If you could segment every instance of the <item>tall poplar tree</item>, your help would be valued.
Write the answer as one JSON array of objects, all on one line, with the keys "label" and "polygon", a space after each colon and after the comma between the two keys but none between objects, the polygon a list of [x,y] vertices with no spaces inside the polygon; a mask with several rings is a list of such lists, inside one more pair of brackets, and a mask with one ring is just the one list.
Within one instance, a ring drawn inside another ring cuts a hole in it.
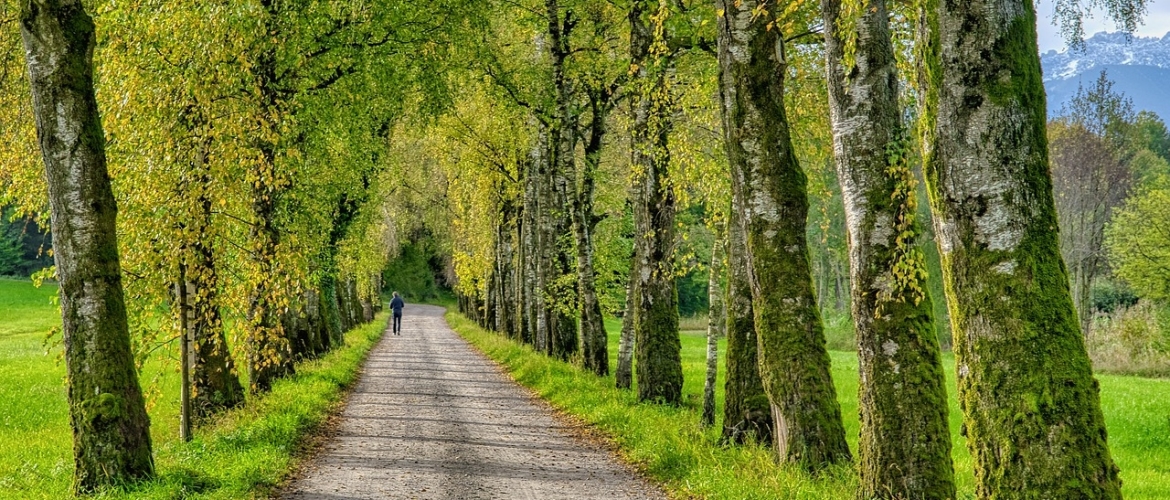
[{"label": "tall poplar tree", "polygon": [[920,44],[924,53],[920,72],[926,92],[922,117],[934,126],[927,129],[925,167],[953,324],[960,399],[968,445],[974,463],[977,498],[1120,498],[1120,480],[1108,448],[1098,391],[1085,350],[1060,252],[1045,133],[1046,105],[1037,44],[1035,7],[1030,0],[939,0],[925,2]]},{"label": "tall poplar tree", "polygon": [[107,170],[104,135],[93,88],[94,23],[78,0],[31,0],[24,2],[20,22],[31,85],[34,111],[50,200],[55,260],[59,282],[67,374],[67,394],[73,438],[75,492],[89,492],[104,486],[153,475],[149,423],[131,352],[115,228],[117,210]]},{"label": "tall poplar tree", "polygon": [[856,0],[845,13],[842,0],[821,1],[825,30],[826,64],[836,163],[843,196],[848,234],[852,291],[852,315],[857,337],[860,373],[859,497],[867,499],[953,499],[955,494],[945,383],[932,318],[932,304],[927,291],[925,259],[916,242],[922,231],[916,219],[916,179],[911,169],[910,139],[902,120],[897,67],[886,0]]},{"label": "tall poplar tree", "polygon": [[716,1],[721,14],[719,21],[718,53],[725,140],[732,173],[732,190],[744,201],[739,207],[746,234],[749,276],[752,292],[762,381],[773,410],[776,457],[811,470],[851,460],[833,382],[820,315],[813,291],[806,235],[808,204],[805,175],[794,153],[784,105],[784,81],[787,65],[785,41],[768,10],[771,6],[757,1]]}]

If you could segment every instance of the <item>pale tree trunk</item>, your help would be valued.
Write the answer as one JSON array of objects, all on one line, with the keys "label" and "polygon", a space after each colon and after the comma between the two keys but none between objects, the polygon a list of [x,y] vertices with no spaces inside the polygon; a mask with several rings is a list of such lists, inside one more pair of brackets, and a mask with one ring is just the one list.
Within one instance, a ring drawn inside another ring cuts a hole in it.
[{"label": "pale tree trunk", "polygon": [[548,240],[554,237],[550,225],[549,207],[551,203],[548,184],[550,164],[549,135],[548,129],[542,129],[538,134],[537,143],[534,149],[534,170],[536,177],[534,183],[535,201],[534,206],[535,210],[533,234],[534,244],[532,255],[534,261],[533,302],[533,345],[537,351],[547,354],[551,352],[549,333],[551,320],[548,290],[552,265],[552,243]]},{"label": "pale tree trunk", "polygon": [[599,300],[597,296],[593,263],[593,234],[598,220],[593,211],[595,176],[600,163],[607,116],[606,109],[608,99],[604,96],[590,96],[592,114],[589,129],[589,139],[585,147],[585,154],[574,205],[574,227],[577,243],[577,267],[582,349],[585,368],[599,375],[608,375],[608,363],[607,336]]},{"label": "pale tree trunk", "polygon": [[886,0],[865,0],[860,17],[853,20],[855,42],[852,66],[846,66],[844,35],[838,32],[842,0],[822,0],[826,48],[827,73],[836,164],[843,197],[849,241],[852,294],[852,315],[857,336],[860,375],[859,499],[955,499],[955,489],[945,385],[926,278],[925,257],[917,247],[921,229],[915,220],[917,192],[910,162],[910,143],[902,119],[895,55],[890,33]]},{"label": "pale tree trunk", "polygon": [[537,314],[539,289],[537,285],[537,267],[538,255],[537,238],[535,233],[538,207],[537,196],[537,171],[538,159],[534,153],[525,168],[525,181],[524,202],[521,216],[520,239],[520,250],[518,254],[518,264],[520,268],[519,279],[517,283],[520,296],[520,335],[521,341],[535,347],[537,343]]},{"label": "pale tree trunk", "polygon": [[807,199],[806,178],[793,152],[784,106],[785,46],[779,29],[769,29],[767,17],[757,14],[758,2],[717,0],[717,7],[726,13],[719,20],[719,44],[720,82],[727,150],[732,171],[732,188],[742,194],[749,266],[762,379],[773,409],[775,450],[780,461],[797,463],[810,471],[850,460],[819,313],[814,295],[806,237]]},{"label": "pale tree trunk", "polygon": [[758,356],[758,344],[755,327],[747,255],[746,238],[742,215],[741,198],[732,192],[732,207],[727,228],[727,284],[725,300],[727,327],[725,402],[722,438],[725,442],[742,443],[749,439],[768,444],[772,439],[773,419],[771,406],[761,380]]},{"label": "pale tree trunk", "polygon": [[667,169],[670,161],[668,145],[672,106],[665,57],[651,54],[650,47],[654,40],[653,27],[646,20],[653,12],[647,0],[635,0],[629,15],[631,23],[631,59],[639,67],[637,76],[640,87],[635,96],[632,132],[632,159],[635,181],[640,185],[638,198],[634,204],[637,295],[635,299],[636,314],[634,320],[637,391],[639,400],[676,404],[680,401],[683,380],[678,325],[677,295],[673,267],[675,236],[675,212],[673,188],[669,184]]},{"label": "pale tree trunk", "polygon": [[1033,2],[1022,0],[941,0],[925,25],[925,117],[934,123],[926,142],[926,171],[954,330],[959,393],[968,445],[973,459],[977,498],[1120,498],[1120,480],[1108,448],[1098,392],[1071,299],[1065,266],[1060,256],[1055,209],[1047,155],[1045,94],[1041,79]]},{"label": "pale tree trunk", "polygon": [[625,289],[626,297],[618,348],[618,359],[615,373],[616,387],[622,389],[629,389],[632,385],[633,372],[632,368],[633,362],[633,353],[635,340],[634,333],[634,321],[636,314],[635,298],[638,294],[635,275],[636,271],[636,261],[631,257],[631,268]]},{"label": "pale tree trunk", "polygon": [[40,147],[45,163],[45,177],[48,185],[56,269],[59,280],[70,420],[73,433],[74,491],[81,493],[154,475],[149,424],[131,350],[122,286],[116,232],[116,205],[107,171],[104,134],[94,94],[92,56],[95,44],[94,24],[80,2],[67,0],[53,1],[25,1],[20,20]]},{"label": "pale tree trunk", "polygon": [[722,284],[724,271],[724,257],[726,242],[726,236],[723,222],[718,222],[714,231],[714,240],[709,271],[708,290],[709,302],[706,359],[706,373],[701,421],[704,426],[715,425],[715,395],[718,361],[718,340],[724,336],[726,328],[726,317],[723,297],[724,293]]}]

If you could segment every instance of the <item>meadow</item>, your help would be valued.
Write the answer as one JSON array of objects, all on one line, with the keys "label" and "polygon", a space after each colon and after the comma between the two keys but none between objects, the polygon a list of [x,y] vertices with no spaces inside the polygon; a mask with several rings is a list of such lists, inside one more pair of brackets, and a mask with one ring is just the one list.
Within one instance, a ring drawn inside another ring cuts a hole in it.
[{"label": "meadow", "polygon": [[[487,332],[453,311],[446,316],[452,327],[490,357],[503,365],[513,378],[571,417],[602,433],[631,462],[646,475],[664,484],[672,495],[681,498],[834,500],[853,497],[857,474],[848,466],[830,470],[815,479],[793,468],[775,465],[767,448],[759,445],[729,447],[720,445],[719,421],[714,428],[703,429],[699,423],[705,366],[705,331],[684,330],[681,335],[684,376],[684,404],[674,407],[637,403],[634,391],[616,390],[613,376],[599,377],[568,363],[555,361],[494,333]],[[1121,471],[1125,499],[1170,499],[1170,380],[1098,374],[1111,451]],[[851,448],[856,453],[859,428],[858,405],[858,361],[854,352],[830,351],[834,378]],[[960,499],[974,498],[972,463],[960,432],[961,417],[955,393],[954,357],[946,352],[943,360],[947,374],[954,462]],[[608,320],[611,373],[614,369],[620,323]],[[717,397],[717,415],[722,416],[724,367],[720,360]],[[721,354],[726,342],[720,342]]]},{"label": "meadow", "polygon": [[[178,437],[180,379],[176,345],[155,351],[139,372],[148,403],[157,478],[94,496],[101,499],[264,498],[281,485],[295,467],[314,431],[337,409],[346,389],[356,378],[361,362],[382,333],[387,316],[382,312],[373,322],[346,333],[346,345],[316,360],[298,363],[296,375],[277,381],[269,394],[249,400],[244,406],[225,412],[195,429],[193,441],[183,444]],[[72,469],[71,440],[64,382],[65,369],[60,347],[45,342],[47,331],[60,324],[60,317],[52,301],[56,291],[53,284],[34,289],[30,282],[0,278],[0,500],[69,497]]]}]

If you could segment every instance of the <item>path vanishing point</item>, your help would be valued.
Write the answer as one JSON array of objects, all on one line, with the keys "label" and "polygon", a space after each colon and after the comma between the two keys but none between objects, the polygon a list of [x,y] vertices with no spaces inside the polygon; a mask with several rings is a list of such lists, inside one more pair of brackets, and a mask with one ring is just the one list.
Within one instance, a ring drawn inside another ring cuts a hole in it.
[{"label": "path vanishing point", "polygon": [[371,352],[334,433],[280,496],[285,500],[414,499],[658,499],[667,497],[600,446],[575,436],[570,426],[555,419],[547,406],[538,401],[448,327],[440,307],[409,304],[404,314],[401,337],[387,333]]}]

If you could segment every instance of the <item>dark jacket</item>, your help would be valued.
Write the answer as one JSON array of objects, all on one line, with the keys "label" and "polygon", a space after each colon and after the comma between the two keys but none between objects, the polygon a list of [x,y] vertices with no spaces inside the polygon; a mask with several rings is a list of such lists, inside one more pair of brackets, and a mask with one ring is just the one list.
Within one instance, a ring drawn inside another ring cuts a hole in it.
[{"label": "dark jacket", "polygon": [[395,315],[401,315],[401,312],[405,304],[401,297],[394,297],[391,302],[390,305]]}]

